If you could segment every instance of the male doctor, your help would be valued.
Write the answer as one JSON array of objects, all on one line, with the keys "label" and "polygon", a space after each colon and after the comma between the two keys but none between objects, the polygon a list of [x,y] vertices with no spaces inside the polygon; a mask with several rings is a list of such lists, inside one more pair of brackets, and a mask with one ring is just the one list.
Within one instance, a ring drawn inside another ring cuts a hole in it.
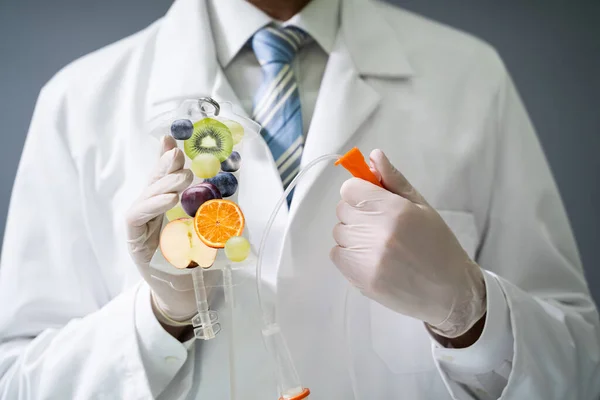
[{"label": "male doctor", "polygon": [[[264,139],[245,152],[239,201],[247,216],[250,239],[256,247],[272,207],[301,167],[322,154],[343,152],[354,146],[370,151],[370,164],[384,188],[347,176],[343,169],[318,167],[295,190],[289,210],[276,225],[274,236],[286,241],[279,268],[271,273],[281,325],[302,381],[316,399],[594,399],[600,394],[600,327],[562,202],[531,124],[507,71],[494,50],[475,38],[384,3],[365,0],[176,0],[166,16],[141,32],[80,59],[59,72],[40,93],[16,180],[7,223],[0,276],[0,399],[227,399],[231,397],[223,340],[192,341],[189,322],[196,306],[191,292],[178,292],[151,277],[147,266],[156,248],[163,213],[177,203],[177,194],[191,182],[191,173],[183,168],[183,155],[169,137],[159,142],[147,132],[145,122],[184,99],[206,96],[233,103],[264,126]],[[277,399],[276,383],[261,338],[254,289],[238,298],[239,363],[236,384],[237,399]]]}]

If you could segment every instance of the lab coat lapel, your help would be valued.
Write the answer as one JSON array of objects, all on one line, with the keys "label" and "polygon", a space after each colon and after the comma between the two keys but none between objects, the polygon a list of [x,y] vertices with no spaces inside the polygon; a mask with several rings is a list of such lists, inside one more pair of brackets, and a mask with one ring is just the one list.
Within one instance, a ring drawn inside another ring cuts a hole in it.
[{"label": "lab coat lapel", "polygon": [[240,105],[240,102],[238,98],[230,84],[224,72],[221,68],[218,68],[215,76],[214,85],[211,92],[211,97],[220,103],[224,102],[228,102],[232,104],[235,113],[246,118],[250,118],[245,111]]},{"label": "lab coat lapel", "polygon": [[[305,167],[311,161],[322,155],[347,152],[348,143],[366,121],[376,110],[381,99],[379,93],[366,82],[369,77],[404,78],[412,76],[412,70],[399,44],[396,33],[385,22],[371,3],[364,0],[347,0],[342,3],[340,30],[334,48],[330,54],[302,157],[301,167]],[[302,205],[311,187],[330,163],[324,162],[315,166],[302,180],[296,188],[290,212],[292,222],[298,210]]]},{"label": "lab coat lapel", "polygon": [[204,0],[177,0],[173,4],[161,22],[157,31],[154,48],[148,50],[152,56],[150,73],[148,79],[146,113],[147,120],[169,109],[182,100],[210,95],[213,89],[220,67],[218,63],[208,15],[208,11]]},{"label": "lab coat lapel", "polygon": [[[343,39],[339,37],[336,48],[330,55],[320,90],[312,121],[307,138],[302,158],[301,167],[305,167],[309,162],[325,154],[334,154],[344,150],[346,144],[366,119],[373,113],[379,102],[379,96],[368,84],[363,81],[351,60]],[[301,205],[309,188],[318,178],[324,168],[334,162],[318,164],[309,172],[296,188],[291,210],[292,220],[296,211]]]}]

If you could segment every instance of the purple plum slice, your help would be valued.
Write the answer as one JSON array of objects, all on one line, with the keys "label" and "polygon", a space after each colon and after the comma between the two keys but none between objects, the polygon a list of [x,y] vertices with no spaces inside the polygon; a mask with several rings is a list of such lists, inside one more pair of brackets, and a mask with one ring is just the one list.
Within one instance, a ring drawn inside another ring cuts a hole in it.
[{"label": "purple plum slice", "polygon": [[199,207],[205,202],[209,200],[218,199],[222,198],[220,191],[214,184],[207,182],[203,182],[188,188],[182,193],[181,200],[181,205],[184,210],[189,216],[194,217]]}]

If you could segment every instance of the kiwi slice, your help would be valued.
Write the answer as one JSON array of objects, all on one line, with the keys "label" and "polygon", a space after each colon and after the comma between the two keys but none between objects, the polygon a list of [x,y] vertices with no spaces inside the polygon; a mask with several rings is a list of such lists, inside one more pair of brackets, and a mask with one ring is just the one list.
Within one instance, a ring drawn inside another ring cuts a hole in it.
[{"label": "kiwi slice", "polygon": [[191,137],[184,142],[184,150],[187,156],[193,160],[197,155],[202,153],[207,154],[211,154],[218,158],[221,162],[227,159],[232,152],[233,148],[233,140],[231,132],[226,125],[212,118],[205,118],[193,124],[193,132]]}]

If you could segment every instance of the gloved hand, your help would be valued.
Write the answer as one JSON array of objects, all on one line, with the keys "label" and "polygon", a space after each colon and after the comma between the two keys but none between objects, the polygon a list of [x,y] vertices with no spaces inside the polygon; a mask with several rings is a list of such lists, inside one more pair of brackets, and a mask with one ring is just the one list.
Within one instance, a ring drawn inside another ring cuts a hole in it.
[{"label": "gloved hand", "polygon": [[353,178],[345,182],[340,190],[342,199],[336,210],[340,223],[335,226],[333,236],[338,245],[331,250],[331,259],[347,279],[365,295],[396,312],[419,319],[427,323],[434,332],[448,338],[455,338],[467,332],[486,312],[486,289],[481,269],[465,252],[452,232],[440,216],[390,162],[381,150],[374,150],[370,155],[372,171],[380,176],[385,190],[361,179]]},{"label": "gloved hand", "polygon": [[[164,213],[178,204],[180,193],[192,184],[193,175],[190,170],[184,169],[185,157],[173,138],[165,135],[162,139],[162,151],[154,174],[147,187],[129,210],[126,217],[129,251],[143,278],[147,282],[151,289],[155,307],[159,308],[161,312],[157,316],[160,321],[169,325],[169,321],[160,318],[162,313],[172,320],[181,321],[186,320],[196,314],[196,304],[193,290],[181,291],[173,289],[192,287],[191,277],[187,275],[179,276],[172,275],[156,270],[150,271],[149,264],[159,244]],[[152,274],[160,279],[152,278]],[[173,286],[166,283],[171,282]]]}]

